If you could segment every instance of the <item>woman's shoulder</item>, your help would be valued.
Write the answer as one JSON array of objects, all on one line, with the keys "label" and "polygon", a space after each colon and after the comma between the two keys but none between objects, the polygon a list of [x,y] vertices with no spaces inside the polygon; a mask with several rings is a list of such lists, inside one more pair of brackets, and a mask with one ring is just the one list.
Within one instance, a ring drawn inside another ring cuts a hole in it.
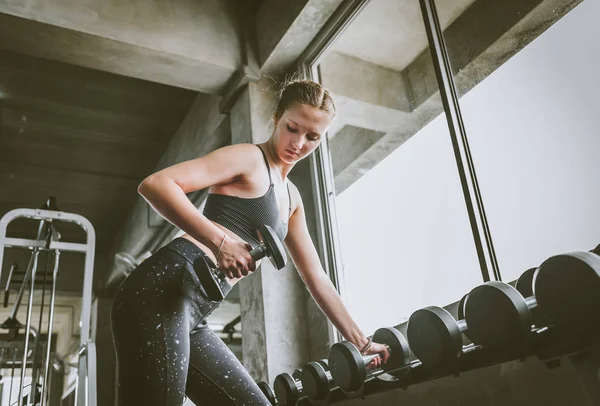
[{"label": "woman's shoulder", "polygon": [[250,164],[259,164],[264,162],[260,147],[258,145],[249,143],[240,143],[238,144],[233,144],[221,147],[216,150],[222,155],[226,155],[227,158],[232,160],[232,162]]},{"label": "woman's shoulder", "polygon": [[229,153],[256,155],[261,156],[260,147],[259,145],[248,143],[240,143],[236,144],[227,145],[217,149]]}]

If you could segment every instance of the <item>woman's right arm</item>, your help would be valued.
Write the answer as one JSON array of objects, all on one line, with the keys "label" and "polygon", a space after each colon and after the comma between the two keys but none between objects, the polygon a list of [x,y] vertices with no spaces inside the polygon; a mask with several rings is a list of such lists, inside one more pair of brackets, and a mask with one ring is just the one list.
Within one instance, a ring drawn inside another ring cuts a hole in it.
[{"label": "woman's right arm", "polygon": [[137,189],[139,193],[157,213],[170,222],[210,249],[215,255],[224,237],[224,232],[204,216],[191,202],[185,194],[215,185],[225,185],[241,179],[252,173],[257,166],[257,154],[261,154],[256,147],[250,144],[238,144],[221,148],[199,158],[179,163],[161,170],[145,178]]}]

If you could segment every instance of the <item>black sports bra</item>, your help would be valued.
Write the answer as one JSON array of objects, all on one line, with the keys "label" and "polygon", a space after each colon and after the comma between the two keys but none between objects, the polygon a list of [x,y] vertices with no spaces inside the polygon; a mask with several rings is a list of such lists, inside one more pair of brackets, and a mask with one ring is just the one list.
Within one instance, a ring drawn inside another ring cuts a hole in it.
[{"label": "black sports bra", "polygon": [[[255,198],[245,198],[220,194],[210,193],[207,198],[203,213],[207,218],[219,224],[233,232],[253,247],[259,246],[260,242],[256,233],[257,229],[264,224],[271,226],[282,241],[288,233],[288,223],[281,220],[269,164],[265,152],[257,146],[263,155],[268,172],[270,184],[268,191],[262,196]],[[291,197],[288,184],[289,214],[291,214]]]}]

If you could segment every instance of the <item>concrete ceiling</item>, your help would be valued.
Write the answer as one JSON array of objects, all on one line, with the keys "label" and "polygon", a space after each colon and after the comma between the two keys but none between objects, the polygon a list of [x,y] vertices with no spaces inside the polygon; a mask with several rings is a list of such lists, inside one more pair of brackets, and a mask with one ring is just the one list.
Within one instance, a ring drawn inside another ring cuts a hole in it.
[{"label": "concrete ceiling", "polygon": [[[333,51],[351,56],[397,71],[402,71],[428,46],[426,34],[422,20],[420,5],[418,0],[370,0],[366,6],[347,29],[336,41],[333,47]],[[445,29],[476,0],[437,0],[436,5],[441,26]]]},{"label": "concrete ceiling", "polygon": [[[88,218],[96,228],[99,252],[109,247],[135,200],[137,185],[153,168],[192,103],[195,92],[12,52],[0,49],[0,213],[19,207],[38,208],[52,195],[56,196],[58,206],[61,210],[80,214]],[[34,238],[37,230],[34,224],[23,221],[13,223],[9,228],[10,235]],[[76,227],[63,224],[56,224],[65,241],[80,240],[83,235]]]}]

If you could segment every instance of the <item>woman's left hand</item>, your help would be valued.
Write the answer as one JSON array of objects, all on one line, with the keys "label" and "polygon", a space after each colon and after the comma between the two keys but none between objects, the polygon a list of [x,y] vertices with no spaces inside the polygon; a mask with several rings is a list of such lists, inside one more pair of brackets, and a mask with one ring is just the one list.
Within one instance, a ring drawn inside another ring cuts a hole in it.
[{"label": "woman's left hand", "polygon": [[369,348],[363,355],[379,354],[381,357],[376,357],[366,366],[369,368],[376,368],[386,363],[390,357],[390,353],[387,345],[382,344],[374,342],[372,342]]}]

